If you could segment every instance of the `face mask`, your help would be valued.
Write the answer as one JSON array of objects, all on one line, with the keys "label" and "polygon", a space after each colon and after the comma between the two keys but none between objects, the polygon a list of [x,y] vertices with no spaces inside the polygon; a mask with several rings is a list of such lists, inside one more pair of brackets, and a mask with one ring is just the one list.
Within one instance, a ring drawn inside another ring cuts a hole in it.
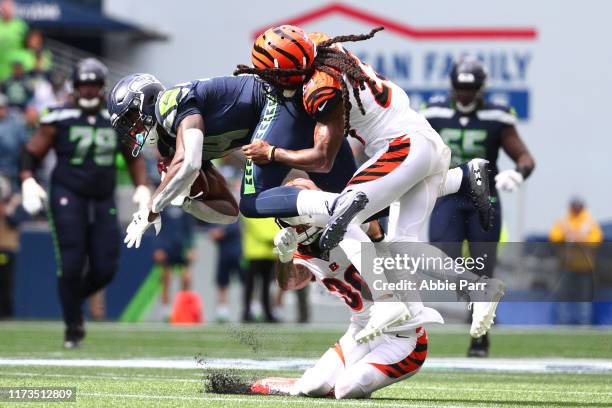
[{"label": "face mask", "polygon": [[296,93],[296,90],[294,90],[284,89],[282,93],[284,97],[288,98],[292,98]]},{"label": "face mask", "polygon": [[84,109],[92,109],[98,107],[100,104],[100,99],[101,98],[97,97],[96,98],[88,99],[82,98],[78,98],[77,102],[80,107]]},{"label": "face mask", "polygon": [[456,106],[457,110],[463,113],[469,113],[473,112],[476,108],[478,103],[476,99],[474,101],[467,105],[462,104],[458,101],[456,102]]}]

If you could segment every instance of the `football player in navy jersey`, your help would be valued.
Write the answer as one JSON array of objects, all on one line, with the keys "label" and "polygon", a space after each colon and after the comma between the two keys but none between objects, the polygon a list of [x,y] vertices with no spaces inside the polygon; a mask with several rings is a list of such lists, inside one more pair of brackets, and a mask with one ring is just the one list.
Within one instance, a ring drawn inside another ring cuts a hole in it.
[{"label": "football player in navy jersey", "polygon": [[[88,58],[79,62],[73,71],[72,84],[74,89],[73,100],[61,106],[50,108],[41,119],[41,125],[22,150],[20,161],[20,175],[22,182],[23,207],[32,215],[42,211],[48,195],[33,177],[38,165],[52,148],[58,157],[51,178],[48,202],[48,214],[56,252],[59,297],[66,326],[64,348],[78,347],[85,335],[82,307],[83,302],[91,295],[110,283],[117,269],[119,253],[119,232],[114,195],[116,180],[115,158],[120,148],[115,130],[111,127],[108,113],[104,108],[104,91],[107,69],[99,60]],[[130,173],[136,188],[133,198],[140,208],[146,208],[151,196],[147,184],[145,165],[142,159],[135,159],[128,151],[124,151]],[[89,266],[85,275],[86,261]]]},{"label": "football player in navy jersey", "polygon": [[[476,257],[486,255],[485,269],[481,272],[490,277],[495,266],[496,253],[490,246],[477,243],[499,242],[501,227],[501,209],[497,190],[516,191],[532,172],[535,166],[534,160],[516,130],[516,116],[511,108],[485,100],[484,95],[486,72],[481,62],[469,55],[455,62],[450,75],[452,90],[449,97],[433,97],[422,112],[435,130],[439,133],[452,151],[451,166],[465,166],[471,159],[480,158],[488,160],[492,174],[490,180],[495,180],[495,185],[490,185],[491,199],[494,209],[492,225],[488,231],[483,230],[478,220],[478,213],[472,202],[458,193],[439,198],[432,213],[429,229],[429,240],[438,243],[452,258],[461,256],[462,241],[466,240],[471,243],[470,248],[471,256]],[[488,339],[487,335],[473,339],[468,354],[472,356],[488,356]],[[501,147],[516,164],[516,168],[499,171],[496,164]],[[480,307],[476,302],[472,307]]]},{"label": "football player in navy jersey", "polygon": [[[315,122],[304,112],[301,104],[276,94],[272,88],[253,75],[204,79],[178,85],[167,89],[151,74],[133,74],[117,82],[110,95],[108,104],[112,123],[122,137],[133,146],[133,154],[137,155],[145,144],[157,145],[162,156],[172,159],[165,170],[166,176],[154,194],[150,210],[136,213],[125,240],[129,247],[138,246],[143,233],[151,225],[161,228],[158,215],[168,204],[176,204],[200,219],[214,223],[230,223],[236,220],[238,208],[222,177],[214,168],[210,160],[221,157],[257,139],[263,139],[276,146],[296,150],[312,147]],[[260,167],[247,160],[241,195],[241,209],[255,207],[260,193],[270,188],[280,186],[291,168],[279,162]],[[348,142],[344,140],[329,174],[309,173],[311,178],[329,191],[341,191],[356,168]],[[192,199],[185,194],[198,176],[200,169],[204,171],[210,191],[205,192],[205,201]]]}]

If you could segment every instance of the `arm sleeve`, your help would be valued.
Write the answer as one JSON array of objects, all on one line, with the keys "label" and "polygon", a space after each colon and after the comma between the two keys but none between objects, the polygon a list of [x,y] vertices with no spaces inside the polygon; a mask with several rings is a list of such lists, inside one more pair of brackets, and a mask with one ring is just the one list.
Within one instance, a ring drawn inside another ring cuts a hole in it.
[{"label": "arm sleeve", "polygon": [[303,101],[304,107],[308,114],[312,116],[315,120],[335,109],[338,105],[342,103],[342,93],[340,83],[332,76],[324,72],[316,71],[313,75],[309,82],[305,85],[303,93]]}]

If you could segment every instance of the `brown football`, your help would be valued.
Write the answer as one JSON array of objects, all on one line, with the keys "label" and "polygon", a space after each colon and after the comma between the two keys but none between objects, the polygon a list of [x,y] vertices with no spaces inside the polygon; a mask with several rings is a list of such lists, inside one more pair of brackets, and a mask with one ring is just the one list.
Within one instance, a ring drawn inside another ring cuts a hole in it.
[{"label": "brown football", "polygon": [[[194,181],[191,187],[190,193],[190,197],[198,199],[203,199],[205,195],[208,190],[208,184],[206,176],[203,170],[200,170],[198,176]],[[158,160],[157,166],[158,174],[166,173],[168,165],[171,163],[172,159],[171,157],[163,157]]]}]

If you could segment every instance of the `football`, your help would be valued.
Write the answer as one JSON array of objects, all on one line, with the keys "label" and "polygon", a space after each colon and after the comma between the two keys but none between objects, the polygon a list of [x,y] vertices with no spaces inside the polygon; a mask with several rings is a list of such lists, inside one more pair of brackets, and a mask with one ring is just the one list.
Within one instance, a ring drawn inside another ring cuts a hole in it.
[{"label": "football", "polygon": [[[191,187],[189,194],[190,198],[197,199],[203,199],[205,195],[208,190],[208,184],[206,176],[203,170],[200,169],[198,176],[194,181]],[[172,161],[172,157],[163,157],[158,160],[157,167],[158,172],[162,179],[164,178],[168,167]]]}]

